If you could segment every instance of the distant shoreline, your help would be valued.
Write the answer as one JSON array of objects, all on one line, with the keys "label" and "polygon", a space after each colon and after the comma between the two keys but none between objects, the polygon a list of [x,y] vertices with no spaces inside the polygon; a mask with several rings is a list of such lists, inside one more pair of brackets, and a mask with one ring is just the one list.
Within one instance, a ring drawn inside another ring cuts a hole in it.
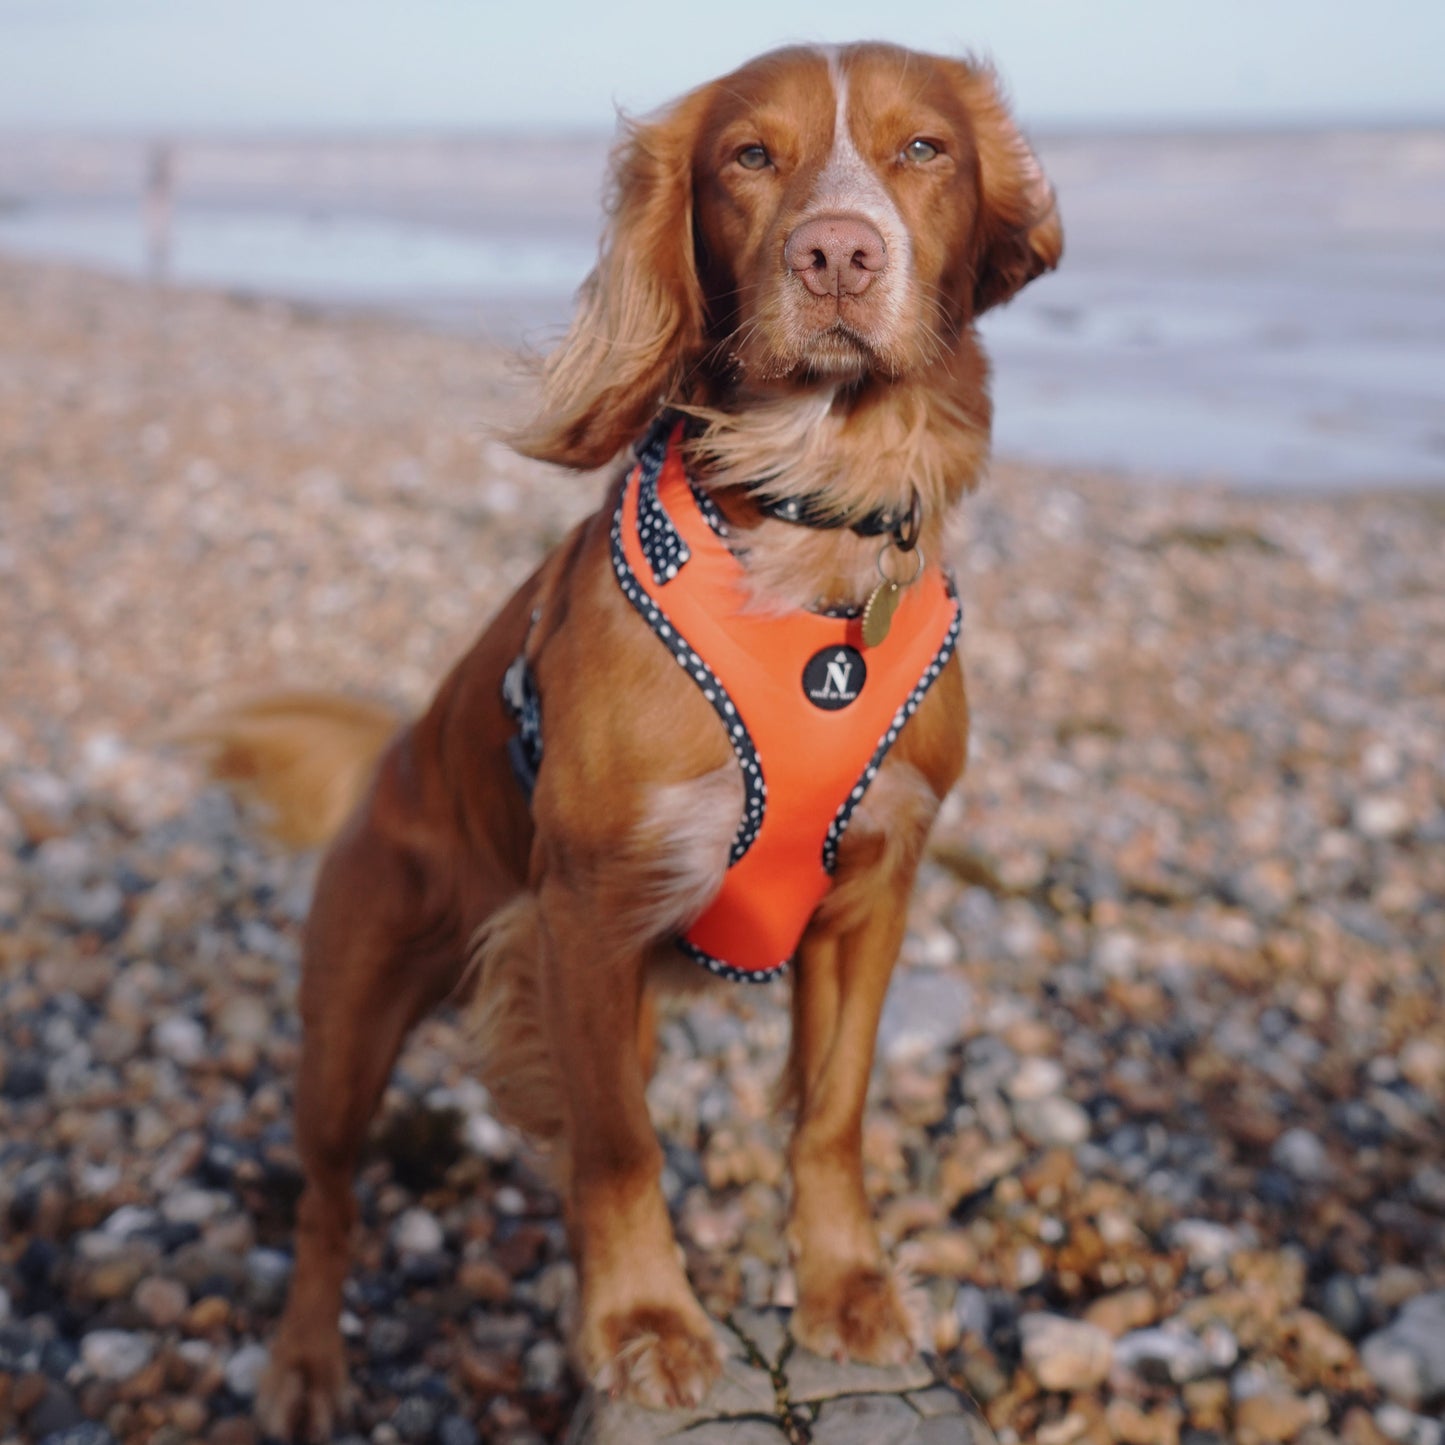
[{"label": "distant shoreline", "polygon": [[[999,452],[1030,462],[1202,479],[1250,490],[1337,491],[1384,486],[1445,491],[1445,431],[1437,379],[1445,373],[1445,127],[1040,135],[1039,149],[1061,199],[1067,241],[1063,266],[981,326],[994,364]],[[576,132],[563,137],[444,134],[178,140],[169,157],[173,180],[164,262],[177,283],[340,311],[380,312],[509,344],[558,332],[596,255],[609,136]],[[132,278],[155,268],[156,247],[140,203],[153,153],[141,139],[54,138],[27,145],[0,133],[0,252],[65,261]]]}]

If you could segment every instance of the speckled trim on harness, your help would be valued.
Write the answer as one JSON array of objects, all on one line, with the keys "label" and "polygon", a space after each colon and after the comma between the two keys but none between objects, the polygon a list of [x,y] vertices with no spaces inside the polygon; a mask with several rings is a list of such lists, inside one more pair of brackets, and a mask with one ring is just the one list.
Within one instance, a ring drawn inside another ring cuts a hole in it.
[{"label": "speckled trim on harness", "polygon": [[[701,689],[704,697],[718,714],[741,769],[745,793],[745,808],[729,853],[730,866],[744,857],[761,827],[766,805],[766,786],[754,744],[726,688],[640,584],[629,565],[621,544],[625,486],[614,514],[611,531],[611,559],[621,591]],[[691,555],[656,497],[657,480],[668,449],[672,423],[660,419],[637,448],[639,500],[639,539],[656,582],[661,586],[677,575],[677,557],[690,561]]]}]

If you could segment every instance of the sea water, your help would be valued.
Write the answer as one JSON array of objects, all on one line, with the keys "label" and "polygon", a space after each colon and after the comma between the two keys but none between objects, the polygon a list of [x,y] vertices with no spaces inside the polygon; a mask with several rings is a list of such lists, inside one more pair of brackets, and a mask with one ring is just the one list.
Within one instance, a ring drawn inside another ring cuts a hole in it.
[{"label": "sea water", "polygon": [[[1067,239],[1063,267],[981,322],[994,367],[997,452],[1007,458],[1156,478],[1307,490],[1392,486],[1445,486],[1445,131],[1046,137],[1038,146],[1058,189]],[[164,269],[166,281],[343,309],[378,308],[513,344],[544,346],[564,327],[573,293],[595,260],[606,144],[602,137],[495,138],[173,144],[175,184]],[[78,142],[23,148],[0,141],[0,251],[60,259],[119,274],[144,275],[152,262],[142,208],[144,149],[137,143]]]}]

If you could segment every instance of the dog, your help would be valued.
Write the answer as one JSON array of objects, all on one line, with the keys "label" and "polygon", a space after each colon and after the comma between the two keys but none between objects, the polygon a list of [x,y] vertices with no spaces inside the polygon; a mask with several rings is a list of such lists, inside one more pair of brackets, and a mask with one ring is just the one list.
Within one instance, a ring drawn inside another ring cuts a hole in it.
[{"label": "dog", "polygon": [[796,1109],[788,1234],[797,1278],[796,1339],[818,1353],[886,1365],[910,1353],[910,1324],[871,1219],[861,1177],[861,1125],[877,1027],[927,830],[965,764],[967,709],[956,643],[962,610],[941,561],[945,526],[988,459],[991,410],[975,318],[1060,262],[1063,235],[1053,192],[985,65],[874,44],[772,51],[626,129],[613,155],[608,225],[568,334],[544,364],[537,415],[510,438],[521,453],[579,471],[619,464],[605,504],[544,559],[446,679],[424,715],[400,728],[384,709],[302,693],[239,707],[198,731],[220,776],[250,783],[297,842],[329,840],[305,934],[295,1132],[306,1183],[298,1208],[295,1273],[261,1396],[261,1423],[275,1435],[328,1435],[347,1390],[338,1318],[353,1220],[352,1177],[371,1117],[408,1029],[443,1000],[461,999],[476,1021],[480,1072],[503,1116],[553,1146],[580,1283],[579,1368],[599,1385],[652,1408],[696,1405],[720,1370],[714,1333],[680,1265],[659,1183],[661,1153],[645,1103],[658,990],[713,976],[759,981],[792,966],[792,1044],[784,1084]]}]

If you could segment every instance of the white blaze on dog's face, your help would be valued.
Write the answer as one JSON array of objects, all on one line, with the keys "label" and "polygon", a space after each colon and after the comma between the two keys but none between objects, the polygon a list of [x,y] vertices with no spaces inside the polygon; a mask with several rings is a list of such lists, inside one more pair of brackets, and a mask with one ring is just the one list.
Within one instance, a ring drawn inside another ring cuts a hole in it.
[{"label": "white blaze on dog's face", "polygon": [[797,284],[784,283],[777,293],[793,350],[806,355],[809,372],[847,377],[864,369],[870,353],[883,357],[904,327],[911,287],[912,245],[906,222],[879,174],[862,158],[851,131],[849,76],[836,51],[828,51],[828,75],[835,102],[831,146],[800,218],[783,245],[783,265]]},{"label": "white blaze on dog's face", "polygon": [[[764,56],[712,87],[693,157],[697,251],[712,333],[741,377],[750,381],[853,379],[869,375],[906,376],[937,361],[975,314],[1057,261],[1059,233],[1052,198],[1036,162],[1007,117],[986,70],[880,44],[835,49],[792,49]],[[990,290],[990,268],[1009,272]]]}]

